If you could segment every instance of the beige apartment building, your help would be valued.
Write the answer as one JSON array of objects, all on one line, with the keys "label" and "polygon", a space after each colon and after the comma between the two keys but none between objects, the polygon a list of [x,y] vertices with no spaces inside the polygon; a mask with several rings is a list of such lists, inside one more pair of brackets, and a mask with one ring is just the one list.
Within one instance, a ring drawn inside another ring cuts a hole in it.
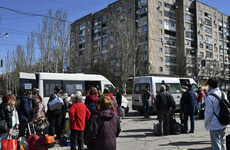
[{"label": "beige apartment building", "polygon": [[81,72],[90,72],[92,64],[97,62],[101,58],[107,59],[112,69],[111,70],[116,76],[120,75],[119,70],[120,62],[115,58],[120,56],[115,52],[116,40],[116,20],[127,19],[135,23],[129,28],[135,28],[137,33],[141,33],[145,40],[138,41],[138,45],[142,45],[141,51],[144,51],[141,58],[144,63],[140,68],[139,75],[145,75],[149,74],[154,75],[191,77],[202,80],[211,76],[228,80],[229,76],[230,39],[230,20],[228,16],[220,12],[216,9],[198,1],[190,0],[118,0],[102,10],[93,14],[88,15],[75,21],[71,26],[71,48],[75,53],[76,57],[75,61],[77,65],[77,70]]}]

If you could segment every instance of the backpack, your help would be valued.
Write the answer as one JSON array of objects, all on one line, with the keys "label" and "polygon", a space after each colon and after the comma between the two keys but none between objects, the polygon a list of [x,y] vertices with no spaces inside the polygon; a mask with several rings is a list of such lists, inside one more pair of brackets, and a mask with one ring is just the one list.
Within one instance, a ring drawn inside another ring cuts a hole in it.
[{"label": "backpack", "polygon": [[227,101],[224,96],[224,94],[225,93],[221,92],[221,98],[215,94],[213,93],[208,94],[211,95],[215,97],[219,100],[219,103],[220,111],[218,115],[214,112],[213,112],[216,117],[218,118],[219,122],[223,125],[228,125],[230,122],[230,110],[229,112],[230,105]]},{"label": "backpack", "polygon": [[91,103],[88,103],[87,107],[91,113],[96,113],[96,107],[94,102],[89,102]]}]

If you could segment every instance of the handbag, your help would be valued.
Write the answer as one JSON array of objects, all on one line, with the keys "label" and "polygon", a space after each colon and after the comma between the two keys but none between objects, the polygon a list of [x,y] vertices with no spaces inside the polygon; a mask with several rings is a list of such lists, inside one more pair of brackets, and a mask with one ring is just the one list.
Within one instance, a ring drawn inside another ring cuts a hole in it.
[{"label": "handbag", "polygon": [[5,133],[9,130],[8,129],[6,121],[3,119],[1,119],[0,122],[0,134]]},{"label": "handbag", "polygon": [[17,139],[12,139],[11,137],[11,140],[9,136],[8,139],[5,139],[1,141],[2,149],[3,150],[17,150]]},{"label": "handbag", "polygon": [[61,109],[63,104],[64,104],[63,100],[59,97],[56,95],[55,94],[56,98],[55,98],[48,103],[49,107],[50,110],[53,111],[57,109]]},{"label": "handbag", "polygon": [[36,131],[42,131],[49,127],[50,125],[47,119],[43,120],[44,119],[38,119],[36,123],[34,124]]}]

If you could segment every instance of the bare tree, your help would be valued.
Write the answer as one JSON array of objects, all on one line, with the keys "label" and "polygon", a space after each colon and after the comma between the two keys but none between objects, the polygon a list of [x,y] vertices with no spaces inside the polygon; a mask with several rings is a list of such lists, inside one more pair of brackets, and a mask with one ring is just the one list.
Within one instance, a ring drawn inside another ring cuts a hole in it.
[{"label": "bare tree", "polygon": [[35,42],[35,35],[32,31],[31,34],[27,39],[27,47],[26,60],[27,68],[27,72],[31,72],[30,73],[34,72],[34,67],[35,63],[34,65],[35,59],[35,46],[34,48]]},{"label": "bare tree", "polygon": [[116,42],[115,51],[112,52],[112,56],[116,56],[113,58],[118,60],[114,61],[121,66],[118,72],[120,73],[120,77],[123,91],[124,94],[126,94],[126,84],[129,78],[133,75],[135,75],[138,70],[140,62],[141,62],[140,57],[141,48],[140,43],[139,45],[141,34],[140,36],[136,30],[135,23],[135,21],[133,20],[124,17],[123,15],[122,19],[117,21],[116,24],[116,36],[115,40]]}]

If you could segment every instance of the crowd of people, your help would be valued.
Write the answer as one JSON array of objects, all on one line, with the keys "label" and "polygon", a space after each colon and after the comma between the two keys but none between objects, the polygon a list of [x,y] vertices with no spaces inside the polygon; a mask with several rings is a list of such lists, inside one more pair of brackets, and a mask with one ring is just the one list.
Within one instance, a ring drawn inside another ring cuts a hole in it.
[{"label": "crowd of people", "polygon": [[[226,149],[225,135],[226,125],[220,123],[219,117],[215,114],[219,114],[220,110],[219,99],[225,99],[230,101],[230,87],[227,94],[227,95],[218,88],[218,81],[214,78],[210,78],[207,82],[209,89],[208,93],[205,88],[203,91],[202,87],[198,87],[198,91],[194,91],[192,85],[188,83],[182,87],[181,91],[180,108],[180,115],[181,125],[183,125],[181,129],[181,133],[187,134],[188,133],[194,133],[195,129],[195,122],[194,115],[197,113],[200,118],[204,120],[205,125],[205,129],[209,131],[211,140],[212,148],[213,150],[217,150]],[[157,94],[155,104],[156,102],[156,108],[158,113],[157,117],[159,121],[159,136],[166,135],[170,135],[170,116],[175,110],[176,105],[174,100],[170,92],[170,85],[161,85],[161,89],[156,91]],[[144,111],[145,118],[149,117],[148,116],[148,101],[150,98],[149,86],[146,86],[142,94],[143,107]],[[190,118],[190,131],[188,128],[188,118]]]},{"label": "crowd of people", "polygon": [[[19,96],[17,101],[13,94],[5,94],[2,99],[2,103],[0,105],[0,141],[12,136],[12,132],[19,129],[19,134],[13,138],[25,137],[29,135],[28,130],[31,124],[35,125],[35,129],[37,133],[44,134],[44,129],[36,128],[38,126],[38,122],[49,122],[48,131],[48,135],[55,136],[56,143],[62,142],[61,141],[66,122],[66,113],[68,113],[69,117],[70,138],[71,150],[75,150],[77,146],[79,150],[84,150],[84,142],[87,146],[87,149],[92,150],[98,150],[96,149],[104,150],[109,149],[116,150],[116,140],[121,130],[120,124],[121,120],[119,112],[117,116],[117,110],[120,110],[122,97],[117,87],[116,103],[113,98],[113,95],[106,87],[102,93],[92,86],[88,94],[84,100],[82,97],[82,93],[78,90],[76,94],[72,94],[68,99],[68,94],[63,92],[61,88],[57,86],[54,89],[54,93],[51,95],[47,104],[47,111],[45,111],[45,105],[43,104],[42,97],[36,92],[28,91],[24,94]],[[63,103],[55,108],[50,103],[58,98]],[[2,122],[7,124],[7,129],[4,131],[1,126]]]}]

